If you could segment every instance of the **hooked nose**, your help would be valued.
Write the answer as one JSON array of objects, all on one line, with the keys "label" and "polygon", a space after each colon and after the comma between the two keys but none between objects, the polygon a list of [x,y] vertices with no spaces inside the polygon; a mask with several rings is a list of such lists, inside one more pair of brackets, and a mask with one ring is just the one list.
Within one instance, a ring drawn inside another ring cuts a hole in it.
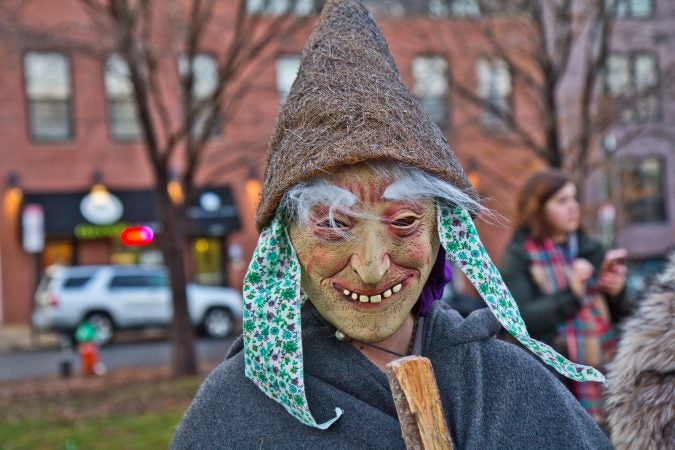
[{"label": "hooked nose", "polygon": [[384,239],[380,239],[376,230],[370,229],[365,232],[363,239],[359,241],[350,261],[353,268],[363,283],[367,285],[377,285],[382,281],[388,272],[390,267],[390,260],[389,256],[385,250]]}]

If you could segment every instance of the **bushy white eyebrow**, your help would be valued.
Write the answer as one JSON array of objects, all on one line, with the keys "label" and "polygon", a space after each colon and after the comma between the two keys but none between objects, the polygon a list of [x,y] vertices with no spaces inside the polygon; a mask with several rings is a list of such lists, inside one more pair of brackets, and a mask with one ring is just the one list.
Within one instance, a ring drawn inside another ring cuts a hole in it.
[{"label": "bushy white eyebrow", "polygon": [[423,198],[442,200],[450,204],[459,205],[472,212],[480,212],[483,208],[480,204],[459,189],[449,183],[431,176],[420,170],[415,168],[411,168],[410,174],[399,179],[387,187],[383,193],[382,198],[390,200],[413,200]]},{"label": "bushy white eyebrow", "polygon": [[[367,166],[378,175],[384,178],[394,180],[383,192],[382,198],[389,200],[421,200],[428,199],[436,203],[459,206],[474,214],[490,211],[478,202],[454,186],[429,174],[418,168],[395,162],[367,162]],[[307,182],[299,183],[286,192],[280,203],[279,209],[290,224],[294,221],[301,225],[307,225],[313,208],[318,205],[322,205],[328,208],[328,220],[335,228],[334,213],[338,211],[357,217],[365,216],[363,212],[356,211],[353,207],[357,204],[358,199],[354,194],[345,189],[333,185],[324,177],[317,177]]]},{"label": "bushy white eyebrow", "polygon": [[331,184],[326,180],[322,178],[318,178],[307,183],[301,183],[293,187],[286,192],[280,203],[280,208],[289,219],[298,221],[303,225],[307,225],[313,208],[317,205],[324,205],[328,207],[328,218],[332,225],[334,222],[334,214],[336,210],[349,210],[357,203],[357,198],[354,194],[347,190]]}]

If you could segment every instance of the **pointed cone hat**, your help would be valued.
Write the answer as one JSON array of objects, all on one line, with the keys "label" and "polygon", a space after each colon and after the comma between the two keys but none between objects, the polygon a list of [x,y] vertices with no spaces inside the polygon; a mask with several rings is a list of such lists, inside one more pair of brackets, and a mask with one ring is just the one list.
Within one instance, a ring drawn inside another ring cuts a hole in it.
[{"label": "pointed cone hat", "polygon": [[334,172],[343,166],[370,160],[393,160],[415,166],[452,184],[475,199],[477,195],[442,133],[402,81],[383,36],[369,12],[358,0],[327,0],[319,21],[306,45],[298,74],[279,116],[269,145],[264,184],[256,219],[259,231],[269,223],[284,193],[294,185],[318,175]]}]

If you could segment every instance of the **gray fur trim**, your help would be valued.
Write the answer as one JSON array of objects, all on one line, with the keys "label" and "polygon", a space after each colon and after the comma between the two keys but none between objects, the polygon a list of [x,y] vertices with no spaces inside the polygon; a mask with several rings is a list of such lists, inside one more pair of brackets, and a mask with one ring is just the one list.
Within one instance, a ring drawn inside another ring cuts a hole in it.
[{"label": "gray fur trim", "polygon": [[625,322],[616,357],[610,366],[607,377],[609,381],[606,405],[612,443],[618,450],[639,449],[675,449],[675,251],[665,269],[651,283],[635,314]]}]

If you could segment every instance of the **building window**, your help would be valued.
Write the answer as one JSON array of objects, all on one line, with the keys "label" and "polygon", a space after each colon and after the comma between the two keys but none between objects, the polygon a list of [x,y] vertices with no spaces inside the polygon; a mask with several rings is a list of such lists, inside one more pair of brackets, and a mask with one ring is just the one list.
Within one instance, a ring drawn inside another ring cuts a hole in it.
[{"label": "building window", "polygon": [[30,137],[36,141],[49,142],[66,141],[73,138],[71,89],[70,74],[70,66],[68,58],[63,54],[55,52],[27,52],[24,58],[25,87],[28,104]]},{"label": "building window", "polygon": [[632,54],[613,54],[608,57],[606,64],[605,86],[610,96],[622,103],[621,110],[621,120],[626,121],[633,121],[642,122],[655,119],[659,115],[658,76],[657,60],[655,55],[650,53],[636,53]]},{"label": "building window", "polygon": [[73,242],[69,240],[55,240],[50,238],[46,240],[45,246],[41,256],[41,268],[44,269],[52,265],[71,265],[76,264],[74,250]]},{"label": "building window", "polygon": [[507,113],[511,111],[511,94],[512,90],[511,81],[511,75],[506,61],[500,58],[482,58],[477,61],[478,95],[487,105],[482,114],[482,124],[486,127],[498,127],[504,125],[503,119],[495,110]]},{"label": "building window", "polygon": [[[207,54],[196,54],[193,59],[192,66],[192,90],[193,108],[195,108],[196,114],[193,119],[192,132],[194,136],[202,136],[207,123],[217,106],[213,102],[212,97],[218,86],[218,67],[216,59],[212,56]],[[211,126],[210,135],[215,136],[220,135],[222,126],[222,119],[219,115],[214,120]],[[186,57],[182,55],[179,59],[179,70],[181,77],[186,77],[190,68]]]},{"label": "building window", "polygon": [[305,16],[310,15],[316,10],[315,0],[246,0],[246,8],[249,13],[260,13],[272,15],[280,15],[290,13],[300,16]]},{"label": "building window", "polygon": [[480,9],[479,0],[429,0],[428,5],[430,15],[436,17],[454,16],[461,17],[479,17],[481,12]]},{"label": "building window", "polygon": [[424,110],[429,114],[436,125],[444,132],[447,130],[448,120],[448,86],[447,75],[448,67],[447,62],[444,58],[437,56],[425,56],[414,58],[412,62],[412,71],[414,83],[414,92],[421,104]]},{"label": "building window", "polygon": [[620,191],[625,223],[634,224],[652,222],[662,222],[666,221],[664,170],[664,160],[657,157],[649,157],[638,160],[628,160],[623,162],[620,167]]},{"label": "building window", "polygon": [[192,241],[191,245],[192,259],[195,281],[200,284],[209,285],[224,285],[224,277],[223,260],[224,252],[222,238],[206,237],[200,237]]},{"label": "building window", "polygon": [[406,1],[402,0],[364,0],[363,4],[370,10],[372,14],[377,15],[396,17],[403,17],[407,12]]},{"label": "building window", "polygon": [[133,88],[129,75],[129,69],[126,61],[117,55],[111,55],[106,59],[105,72],[105,86],[108,105],[108,109],[110,132],[113,139],[126,141],[131,140],[139,140],[142,136],[142,129],[138,118],[137,109]]},{"label": "building window", "polygon": [[297,55],[288,55],[277,58],[276,67],[276,82],[280,105],[284,103],[289,93],[293,83],[297,75],[301,60],[301,57]]},{"label": "building window", "polygon": [[653,0],[605,0],[606,7],[614,7],[616,17],[623,18],[644,18],[651,17],[653,13]]}]

